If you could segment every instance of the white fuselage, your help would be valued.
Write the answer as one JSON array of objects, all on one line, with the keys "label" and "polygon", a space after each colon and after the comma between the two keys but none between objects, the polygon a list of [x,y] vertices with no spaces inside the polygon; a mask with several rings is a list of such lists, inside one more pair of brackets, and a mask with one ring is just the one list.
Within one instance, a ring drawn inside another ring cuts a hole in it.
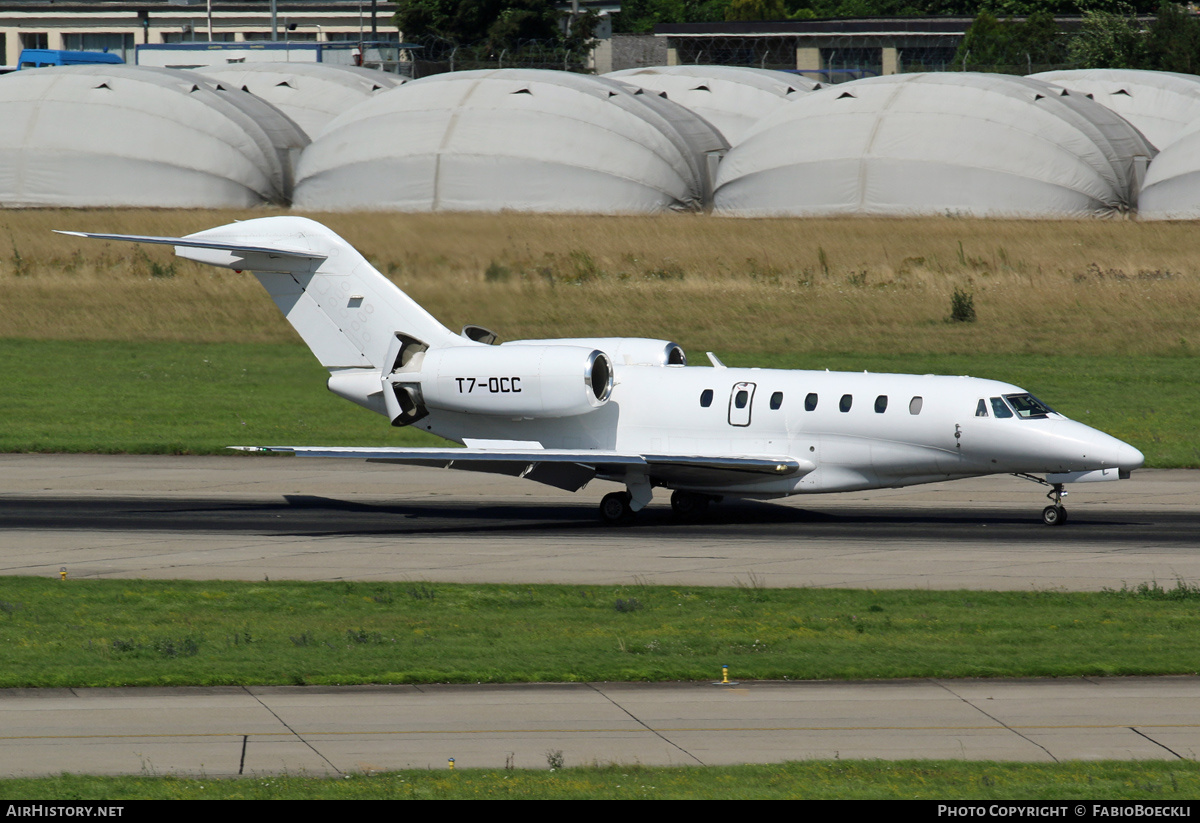
[{"label": "white fuselage", "polygon": [[1142,463],[1142,453],[1115,438],[1053,412],[1040,417],[996,416],[994,402],[1008,395],[1027,395],[1022,388],[1002,382],[966,377],[761,369],[618,365],[610,402],[588,414],[552,419],[523,420],[435,410],[417,426],[457,442],[476,437],[536,443],[547,449],[596,449],[659,455],[788,456],[816,467],[798,476],[747,479],[745,483],[691,489],[759,497],[901,486],[996,473],[1042,473],[1134,468]]}]

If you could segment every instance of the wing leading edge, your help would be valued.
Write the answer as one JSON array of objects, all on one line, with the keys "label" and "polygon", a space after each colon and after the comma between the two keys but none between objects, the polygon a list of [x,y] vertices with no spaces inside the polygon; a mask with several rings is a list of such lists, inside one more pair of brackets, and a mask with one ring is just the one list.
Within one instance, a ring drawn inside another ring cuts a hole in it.
[{"label": "wing leading edge", "polygon": [[578,491],[595,477],[622,481],[629,474],[643,475],[666,485],[716,486],[806,474],[816,468],[812,463],[789,456],[726,456],[634,454],[597,450],[530,449],[516,450],[468,448],[407,448],[303,447],[270,446],[266,447],[229,447],[241,451],[291,453],[298,456],[361,459],[372,462],[427,466],[501,474],[527,479],[569,491]]}]

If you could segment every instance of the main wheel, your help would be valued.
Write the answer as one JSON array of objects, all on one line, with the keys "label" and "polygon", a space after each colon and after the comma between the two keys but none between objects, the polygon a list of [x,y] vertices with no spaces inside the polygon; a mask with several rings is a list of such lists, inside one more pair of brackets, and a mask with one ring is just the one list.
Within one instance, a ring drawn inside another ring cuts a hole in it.
[{"label": "main wheel", "polygon": [[688,491],[678,490],[671,493],[671,506],[674,513],[679,517],[686,518],[697,516],[703,513],[708,507],[710,500],[708,496]]},{"label": "main wheel", "polygon": [[630,506],[631,496],[628,492],[613,492],[604,496],[600,504],[599,511],[602,521],[609,525],[617,525],[630,523],[634,517]]},{"label": "main wheel", "polygon": [[1049,526],[1059,526],[1065,523],[1067,519],[1067,513],[1064,507],[1052,505],[1047,507],[1042,511],[1043,522]]}]

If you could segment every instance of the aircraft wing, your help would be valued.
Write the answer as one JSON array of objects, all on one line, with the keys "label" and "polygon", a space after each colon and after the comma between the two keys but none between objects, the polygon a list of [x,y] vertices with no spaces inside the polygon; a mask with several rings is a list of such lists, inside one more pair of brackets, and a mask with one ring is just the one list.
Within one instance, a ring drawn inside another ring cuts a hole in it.
[{"label": "aircraft wing", "polygon": [[532,480],[569,491],[577,491],[595,477],[621,481],[628,475],[644,475],[665,485],[714,486],[752,482],[755,478],[764,479],[806,474],[816,467],[807,461],[788,456],[721,456],[632,454],[598,450],[448,448],[408,448],[302,447],[270,446],[266,447],[229,447],[243,451],[292,453],[301,456],[363,459],[372,462],[430,466],[502,474]]}]

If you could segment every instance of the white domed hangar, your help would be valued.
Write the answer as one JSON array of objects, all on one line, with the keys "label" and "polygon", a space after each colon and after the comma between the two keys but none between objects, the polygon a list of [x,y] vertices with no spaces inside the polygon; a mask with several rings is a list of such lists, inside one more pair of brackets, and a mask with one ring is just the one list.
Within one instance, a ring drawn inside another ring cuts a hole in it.
[{"label": "white domed hangar", "polygon": [[309,139],[297,125],[275,107],[243,91],[225,89],[198,74],[185,71],[116,65],[96,65],[32,69],[5,76],[0,88],[0,194],[0,202],[10,207],[47,206],[63,207],[124,206],[199,208],[249,207],[266,203],[286,205],[291,201],[292,165]]},{"label": "white domed hangar", "polygon": [[377,94],[407,82],[406,78],[378,70],[333,64],[264,62],[260,63],[241,63],[201,67],[195,70],[228,88],[242,89],[270,103],[285,113],[311,137],[316,136],[334,119],[345,111]]},{"label": "white domed hangar", "polygon": [[1119,114],[1137,128],[1160,152],[1181,137],[1190,124],[1200,119],[1200,76],[1179,73],[1124,69],[1057,70],[1035,74],[1029,78],[1053,84],[1087,96]]},{"label": "white domed hangar", "polygon": [[705,210],[711,188],[706,155],[722,153],[728,144],[713,125],[676,103],[612,80],[565,72],[518,69],[445,73],[417,80],[375,96],[335,118],[304,153],[298,172],[295,205],[307,210],[496,211],[506,210],[554,213],[646,213],[670,210]]},{"label": "white domed hangar", "polygon": [[1002,75],[949,72],[875,77],[813,91],[765,118],[732,148],[721,165],[714,202],[718,213],[743,216],[864,214],[871,215],[955,214],[1002,217],[1072,217],[1113,215],[1131,210],[1137,202],[1139,174],[1156,152],[1147,140],[1119,115],[1085,97],[1038,81]]},{"label": "white domed hangar", "polygon": [[637,86],[645,91],[665,94],[667,98],[688,108],[716,126],[731,144],[736,144],[751,127],[781,106],[820,86],[814,81],[799,75],[770,70],[736,66],[679,65],[649,67],[610,72],[606,77]]}]

